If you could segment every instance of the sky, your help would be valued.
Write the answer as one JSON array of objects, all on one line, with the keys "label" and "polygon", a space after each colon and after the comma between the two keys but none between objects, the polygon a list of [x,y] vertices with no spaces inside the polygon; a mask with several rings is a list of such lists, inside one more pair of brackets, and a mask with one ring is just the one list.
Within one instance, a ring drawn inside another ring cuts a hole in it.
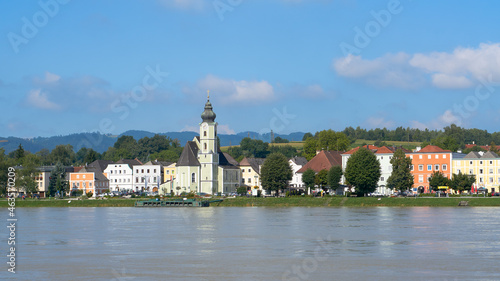
[{"label": "sky", "polygon": [[339,131],[346,127],[383,128],[393,129],[400,126],[424,129],[440,129],[453,123],[464,127],[499,131],[500,109],[497,97],[500,90],[500,35],[498,31],[500,2],[388,0],[376,1],[332,0],[116,0],[96,1],[43,0],[39,1],[0,1],[0,101],[2,112],[0,120],[0,136],[30,137],[62,135],[85,132],[98,132],[115,135],[131,130],[144,130],[159,133],[174,131],[198,131],[202,111],[209,91],[220,133],[229,134],[250,131],[265,133],[314,132],[327,129]]}]

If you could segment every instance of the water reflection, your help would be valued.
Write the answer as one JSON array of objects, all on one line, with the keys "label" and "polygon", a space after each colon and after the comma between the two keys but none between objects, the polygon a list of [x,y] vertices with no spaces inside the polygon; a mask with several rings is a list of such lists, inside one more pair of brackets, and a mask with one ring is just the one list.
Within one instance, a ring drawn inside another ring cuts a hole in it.
[{"label": "water reflection", "polygon": [[[18,252],[22,265],[17,276],[22,280],[128,280],[118,278],[186,280],[280,280],[284,276],[295,277],[293,270],[299,270],[308,277],[288,280],[331,280],[333,276],[339,280],[420,280],[456,278],[467,280],[485,279],[498,280],[500,275],[496,269],[496,259],[500,254],[500,243],[497,238],[499,208],[393,208],[377,207],[373,208],[105,208],[33,208],[17,210],[19,219]],[[0,214],[7,217],[7,210],[1,210]],[[469,268],[466,264],[474,264],[474,271]],[[0,279],[6,279],[5,273],[0,273]]]}]

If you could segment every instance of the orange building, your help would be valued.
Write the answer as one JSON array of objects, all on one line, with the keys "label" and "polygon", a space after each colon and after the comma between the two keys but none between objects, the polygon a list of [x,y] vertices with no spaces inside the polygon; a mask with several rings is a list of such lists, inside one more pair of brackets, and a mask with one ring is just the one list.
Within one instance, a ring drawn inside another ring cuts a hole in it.
[{"label": "orange building", "polygon": [[411,170],[414,177],[414,188],[418,188],[418,193],[426,193],[430,192],[429,185],[429,179],[435,171],[439,171],[446,177],[450,179],[452,174],[452,152],[448,150],[444,150],[437,146],[429,145],[418,151],[406,154],[412,159],[412,166]]},{"label": "orange building", "polygon": [[84,194],[92,191],[93,197],[100,194],[109,189],[109,181],[104,174],[93,167],[85,167],[75,173],[70,173],[69,182],[70,187],[70,191],[82,190]]}]

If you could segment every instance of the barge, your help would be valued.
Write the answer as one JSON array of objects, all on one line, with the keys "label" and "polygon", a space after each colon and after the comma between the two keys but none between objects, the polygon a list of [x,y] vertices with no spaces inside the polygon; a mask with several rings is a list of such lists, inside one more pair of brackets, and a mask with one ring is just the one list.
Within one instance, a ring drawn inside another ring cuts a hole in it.
[{"label": "barge", "polygon": [[158,200],[152,199],[151,200],[143,201],[136,201],[134,205],[136,206],[134,207],[209,207],[210,203],[217,202],[221,202],[224,200],[215,200],[209,201],[205,200],[185,199],[162,200]]}]

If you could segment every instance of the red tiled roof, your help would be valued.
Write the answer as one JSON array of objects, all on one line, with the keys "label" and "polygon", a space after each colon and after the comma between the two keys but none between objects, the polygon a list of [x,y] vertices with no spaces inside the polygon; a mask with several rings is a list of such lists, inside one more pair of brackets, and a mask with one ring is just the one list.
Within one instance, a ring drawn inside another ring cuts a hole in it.
[{"label": "red tiled roof", "polygon": [[324,170],[329,170],[333,166],[342,166],[342,159],[341,152],[337,151],[320,151],[316,156],[300,169],[296,173],[304,173],[307,169],[311,169],[317,172]]},{"label": "red tiled roof", "polygon": [[385,146],[378,148],[375,152],[375,154],[393,154],[396,150],[401,149],[406,153],[411,153],[411,151],[406,149],[402,147],[390,147]]},{"label": "red tiled roof", "polygon": [[429,145],[425,147],[415,153],[433,153],[448,152],[452,152],[449,150],[445,150],[437,146],[431,145]]},{"label": "red tiled roof", "polygon": [[[490,151],[492,148],[492,146],[487,145],[485,146],[479,146],[483,149],[487,151]],[[477,146],[476,144],[466,144],[465,147],[467,149]],[[496,148],[498,147],[496,146],[495,146]]]},{"label": "red tiled roof", "polygon": [[[380,149],[376,146],[372,145],[365,145],[361,147],[366,148],[373,151],[374,150]],[[353,154],[360,149],[361,146],[359,146],[355,148],[348,151],[342,154]]]}]

